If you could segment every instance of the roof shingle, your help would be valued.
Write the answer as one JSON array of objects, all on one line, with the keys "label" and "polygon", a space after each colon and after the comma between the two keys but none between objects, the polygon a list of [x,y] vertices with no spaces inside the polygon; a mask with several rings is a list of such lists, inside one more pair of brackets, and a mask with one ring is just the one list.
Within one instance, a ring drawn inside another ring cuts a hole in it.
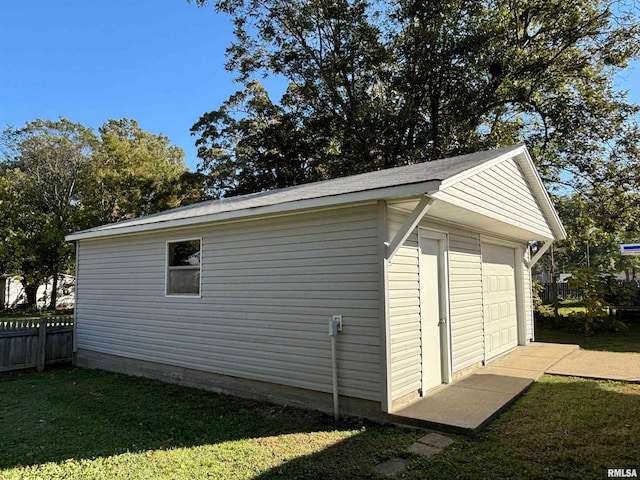
[{"label": "roof shingle", "polygon": [[467,170],[520,148],[520,145],[516,145],[428,162],[366,173],[258,193],[203,202],[162,212],[89,229],[77,234],[102,231],[168,222],[174,220],[198,217],[305,200],[314,199],[383,188],[433,181],[444,181]]}]

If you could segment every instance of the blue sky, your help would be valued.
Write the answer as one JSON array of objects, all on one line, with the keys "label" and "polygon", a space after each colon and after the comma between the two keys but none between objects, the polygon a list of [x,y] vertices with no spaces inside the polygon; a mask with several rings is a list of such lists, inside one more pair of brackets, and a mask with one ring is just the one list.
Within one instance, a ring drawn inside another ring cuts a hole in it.
[{"label": "blue sky", "polygon": [[[190,128],[204,112],[217,108],[239,86],[233,83],[233,75],[223,69],[224,53],[232,38],[232,28],[227,17],[216,13],[212,7],[199,8],[182,0],[0,0],[0,129],[7,125],[20,126],[37,118],[56,119],[61,116],[96,129],[108,119],[130,118],[137,120],[143,130],[168,136],[172,142],[185,150],[187,164],[193,169],[198,162],[193,138],[189,133]],[[630,70],[619,76],[616,86],[629,91],[629,98],[640,104],[640,65],[636,62]]]},{"label": "blue sky", "polygon": [[186,151],[188,164],[192,167],[197,163],[194,139],[189,133],[190,128],[204,112],[217,108],[238,86],[232,82],[233,75],[224,70],[224,51],[232,37],[229,19],[215,13],[212,7],[199,8],[182,0],[111,0],[107,1],[79,0],[0,0],[0,125],[22,126],[25,122],[38,118],[56,119],[60,116],[96,128],[109,119],[126,117],[137,120],[142,128],[153,133],[162,133]]}]

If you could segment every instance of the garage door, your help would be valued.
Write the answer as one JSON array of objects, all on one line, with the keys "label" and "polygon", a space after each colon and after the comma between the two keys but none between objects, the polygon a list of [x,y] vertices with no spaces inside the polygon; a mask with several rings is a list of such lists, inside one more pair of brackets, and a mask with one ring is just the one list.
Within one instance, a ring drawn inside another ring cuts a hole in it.
[{"label": "garage door", "polygon": [[515,252],[513,248],[489,244],[482,244],[483,270],[484,335],[485,345],[485,359],[489,359],[510,349],[517,345],[517,316],[515,270]]}]

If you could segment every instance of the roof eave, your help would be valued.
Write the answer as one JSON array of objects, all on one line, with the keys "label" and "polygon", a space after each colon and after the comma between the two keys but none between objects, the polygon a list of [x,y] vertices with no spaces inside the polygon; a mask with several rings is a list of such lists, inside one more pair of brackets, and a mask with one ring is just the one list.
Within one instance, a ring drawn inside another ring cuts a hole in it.
[{"label": "roof eave", "polygon": [[334,207],[342,205],[393,198],[408,197],[423,194],[429,195],[439,190],[441,180],[432,180],[412,184],[361,191],[309,199],[292,201],[283,203],[239,210],[222,212],[194,217],[155,222],[146,224],[119,227],[115,225],[109,228],[98,228],[74,233],[66,236],[65,241],[74,241],[122,235],[128,235],[149,232],[156,230],[183,227],[262,216],[293,213],[311,209]]},{"label": "roof eave", "polygon": [[[567,237],[567,233],[548,193],[536,168],[528,149],[524,148],[520,153],[521,158],[525,160],[524,164],[530,169],[535,179],[537,190],[536,195],[539,202],[541,202],[541,207],[543,210],[557,241],[565,240]],[[519,165],[524,166],[522,161]]]},{"label": "roof eave", "polygon": [[525,144],[520,144],[498,156],[473,168],[464,171],[442,182],[441,188],[445,188],[449,186],[462,181],[482,171],[490,168],[506,160],[513,158],[520,166],[531,174],[529,179],[535,181],[534,190],[534,194],[554,235],[554,239],[558,241],[566,239],[567,235],[561,221],[536,168],[532,158]]}]

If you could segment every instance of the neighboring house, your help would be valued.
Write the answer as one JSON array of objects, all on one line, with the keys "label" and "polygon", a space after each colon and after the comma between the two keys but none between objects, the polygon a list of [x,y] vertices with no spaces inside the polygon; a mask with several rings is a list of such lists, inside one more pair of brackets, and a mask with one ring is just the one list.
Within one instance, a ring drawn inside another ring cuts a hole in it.
[{"label": "neighboring house", "polygon": [[[3,275],[0,278],[0,309],[12,309],[24,304],[26,301],[26,295],[19,276]],[[59,276],[58,287],[57,308],[72,308],[74,304],[74,276],[63,274]],[[36,305],[40,310],[48,307],[50,302],[53,283],[51,278],[47,283],[38,287],[36,295]]]},{"label": "neighboring house", "polygon": [[[72,234],[66,239],[77,242],[76,352],[78,365],[142,375],[232,393],[332,410],[332,362],[329,323],[333,315],[342,315],[342,331],[336,336],[339,401],[343,412],[374,417],[389,411],[534,338],[529,268],[554,241],[565,238],[565,232],[525,147],[521,145],[431,162],[193,205]],[[533,259],[529,259],[528,241],[546,242]]]}]

